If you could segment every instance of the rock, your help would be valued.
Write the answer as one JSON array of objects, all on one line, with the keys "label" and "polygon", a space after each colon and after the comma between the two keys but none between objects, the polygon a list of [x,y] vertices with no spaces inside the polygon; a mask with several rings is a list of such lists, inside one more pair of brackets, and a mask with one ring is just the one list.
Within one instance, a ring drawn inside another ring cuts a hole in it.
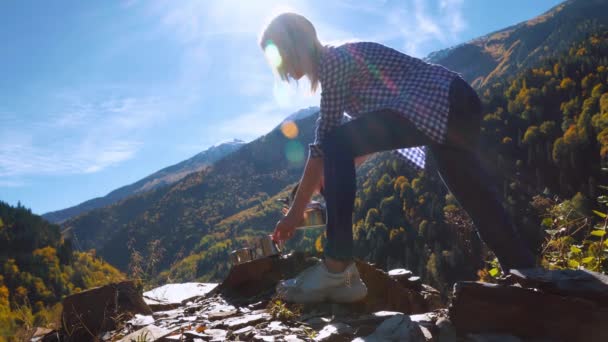
[{"label": "rock", "polygon": [[[370,334],[374,331],[376,327],[388,318],[397,315],[402,315],[403,313],[391,311],[381,311],[371,314],[358,315],[354,317],[346,317],[340,318],[340,322],[345,323],[357,328],[357,334],[361,335],[365,335]],[[360,333],[359,331],[361,327],[366,327],[362,330],[366,330],[370,325],[373,329],[366,333]],[[332,320],[327,319],[327,323]]]},{"label": "rock", "polygon": [[303,342],[305,341],[297,337],[297,335],[287,335],[283,338],[285,341],[286,342]]},{"label": "rock", "polygon": [[178,309],[174,309],[165,311],[157,311],[153,313],[153,318],[156,319],[170,319],[178,317],[178,316],[184,312],[184,310],[180,308],[176,308]]},{"label": "rock", "polygon": [[362,279],[368,288],[368,295],[363,301],[352,306],[362,312],[373,312],[383,310],[397,311],[409,314],[428,312],[427,305],[422,296],[418,293],[401,285],[398,281],[389,277],[387,273],[368,264],[357,260],[357,267]]},{"label": "rock", "polygon": [[263,321],[270,319],[270,315],[266,314],[246,314],[246,315],[229,318],[223,321],[221,325],[231,330],[236,330],[242,327],[249,325],[254,325]]},{"label": "rock", "polygon": [[327,342],[332,341],[351,341],[354,331],[354,330],[351,326],[343,323],[333,323],[327,325],[321,329],[317,335],[314,340]]},{"label": "rock", "polygon": [[212,341],[225,341],[228,334],[228,331],[221,329],[208,329],[204,330],[204,335],[206,335],[210,337]]},{"label": "rock", "polygon": [[438,328],[438,340],[441,342],[456,342],[458,340],[456,331],[454,327],[449,319],[443,318],[439,318],[436,323],[436,327]]},{"label": "rock", "polygon": [[233,332],[233,335],[237,336],[240,339],[249,338],[255,331],[254,327],[250,326],[246,326]]},{"label": "rock", "polygon": [[608,276],[587,270],[548,270],[541,268],[534,268],[532,269],[512,269],[510,273],[520,282],[522,286],[530,288],[536,288],[545,292],[566,296],[585,298],[595,302],[603,306],[608,306]]},{"label": "rock", "polygon": [[430,311],[447,307],[442,301],[440,292],[434,288],[430,286],[425,284],[421,284],[421,293],[427,305],[427,310]]},{"label": "rock", "polygon": [[319,261],[308,257],[302,253],[293,253],[286,256],[273,256],[261,258],[235,265],[233,265],[228,275],[222,283],[218,286],[217,290],[225,295],[229,297],[254,298],[260,294],[269,291],[273,291],[279,281],[283,279],[288,279],[293,277],[306,268],[314,264]]},{"label": "rock", "polygon": [[362,342],[391,341],[425,342],[426,340],[423,333],[417,323],[413,322],[407,315],[396,315],[386,320],[379,326],[377,328],[374,333],[364,338],[358,338],[352,341]]},{"label": "rock", "polygon": [[271,322],[270,322],[266,328],[266,329],[268,332],[276,334],[284,332],[284,331],[289,329],[289,328],[279,321],[273,321]]},{"label": "rock", "polygon": [[217,320],[219,319],[223,319],[236,315],[239,311],[235,309],[229,309],[225,311],[214,311],[207,314],[207,318],[211,321]]},{"label": "rock", "polygon": [[129,319],[135,314],[151,315],[152,312],[136,289],[132,281],[121,282],[91,289],[68,296],[63,300],[62,325],[62,335],[69,341],[86,341],[91,340],[102,332],[114,330],[117,326],[117,322],[122,318]]},{"label": "rock", "polygon": [[128,321],[127,320],[127,324],[130,324],[135,327],[141,327],[149,325],[154,323],[154,319],[152,315],[146,315],[136,314],[135,317]]},{"label": "rock", "polygon": [[304,322],[309,325],[314,329],[320,329],[329,323],[332,320],[330,318],[322,317],[313,317],[311,318],[304,321]]},{"label": "rock", "polygon": [[271,335],[269,335],[257,334],[253,337],[255,341],[272,342],[276,341],[275,340],[275,336]]},{"label": "rock", "polygon": [[144,341],[155,341],[171,333],[171,331],[166,329],[160,328],[154,325],[149,325],[126,336],[119,340],[119,342]]},{"label": "rock", "polygon": [[149,305],[152,310],[157,311],[172,309],[184,304],[188,301],[196,298],[205,296],[218,286],[218,284],[212,283],[183,283],[181,284],[168,284],[143,293],[144,300]]},{"label": "rock", "polygon": [[411,271],[401,268],[397,269],[394,269],[389,271],[388,274],[390,277],[395,279],[398,280],[402,278],[406,278],[406,279],[413,275]]},{"label": "rock", "polygon": [[422,283],[421,278],[413,275],[411,271],[404,269],[395,269],[388,272],[389,276],[397,281],[406,288],[416,291],[420,291],[422,287],[421,288]]},{"label": "rock", "polygon": [[608,316],[608,308],[602,306],[598,303],[582,298],[562,296],[537,290],[512,286],[496,285],[473,282],[458,282],[454,288],[454,297],[449,310],[449,316],[458,333],[463,334],[489,333],[510,334],[524,338],[542,338],[569,341],[608,341],[608,327],[605,323]]}]

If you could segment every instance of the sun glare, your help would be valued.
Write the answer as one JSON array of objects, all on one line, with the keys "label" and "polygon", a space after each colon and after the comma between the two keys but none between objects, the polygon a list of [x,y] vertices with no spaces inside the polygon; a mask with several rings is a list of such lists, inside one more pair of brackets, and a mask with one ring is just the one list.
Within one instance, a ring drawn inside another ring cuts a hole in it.
[{"label": "sun glare", "polygon": [[292,121],[285,121],[281,126],[281,131],[285,137],[289,139],[293,139],[297,137],[299,132],[298,127],[296,123]]},{"label": "sun glare", "polygon": [[264,50],[267,59],[271,66],[276,69],[277,68],[282,64],[282,60],[281,56],[277,47],[272,40],[269,40]]}]

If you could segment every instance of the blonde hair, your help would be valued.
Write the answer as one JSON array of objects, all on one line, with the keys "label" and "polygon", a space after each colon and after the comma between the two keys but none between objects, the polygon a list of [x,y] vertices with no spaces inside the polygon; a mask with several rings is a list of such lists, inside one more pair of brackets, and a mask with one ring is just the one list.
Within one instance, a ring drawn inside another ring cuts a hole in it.
[{"label": "blonde hair", "polygon": [[318,59],[323,46],[318,39],[315,28],[309,20],[303,16],[295,13],[284,13],[275,17],[266,27],[261,36],[259,43],[262,49],[268,54],[268,48],[277,49],[280,56],[279,61],[273,65],[278,73],[282,80],[289,82],[288,72],[288,68],[292,68],[296,65],[300,66],[305,75],[307,76],[311,84],[311,91],[315,92],[319,85]]}]

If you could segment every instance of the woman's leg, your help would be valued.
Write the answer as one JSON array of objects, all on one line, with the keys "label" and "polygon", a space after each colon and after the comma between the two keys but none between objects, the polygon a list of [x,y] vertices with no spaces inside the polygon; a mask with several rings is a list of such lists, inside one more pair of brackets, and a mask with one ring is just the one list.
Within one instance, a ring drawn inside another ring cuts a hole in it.
[{"label": "woman's leg", "polygon": [[381,151],[425,145],[431,144],[430,139],[416,129],[412,123],[395,112],[383,111],[368,114],[362,117],[349,122],[335,129],[326,139],[323,146],[324,156],[324,175],[325,181],[323,193],[326,201],[327,209],[327,241],[324,252],[325,256],[332,259],[343,261],[351,261],[353,254],[352,216],[356,191],[356,184],[354,158],[358,156]]},{"label": "woman's leg", "polygon": [[450,115],[448,123],[448,134],[446,145],[432,145],[431,149],[436,158],[440,176],[448,188],[454,195],[459,203],[472,219],[480,237],[498,258],[502,268],[506,271],[511,268],[526,268],[535,266],[535,258],[520,238],[509,216],[504,208],[495,184],[480,162],[479,155],[479,142],[481,111],[481,105],[476,93],[467,83],[459,79],[453,83],[450,92]]},{"label": "woman's leg", "polygon": [[437,161],[440,177],[472,220],[482,241],[493,251],[505,272],[512,268],[527,268],[535,266],[535,259],[518,235],[509,216],[503,207],[497,188],[481,165],[477,153],[458,148],[445,145],[431,147]]}]

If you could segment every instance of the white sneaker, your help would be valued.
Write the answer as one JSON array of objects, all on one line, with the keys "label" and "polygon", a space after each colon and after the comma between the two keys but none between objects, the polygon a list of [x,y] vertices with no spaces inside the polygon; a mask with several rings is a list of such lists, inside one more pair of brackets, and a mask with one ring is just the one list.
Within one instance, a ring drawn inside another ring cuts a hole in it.
[{"label": "white sneaker", "polygon": [[361,279],[355,263],[351,263],[342,273],[333,273],[328,271],[323,261],[307,269],[300,273],[297,277],[280,282],[277,286],[277,294],[287,302],[300,303],[311,303],[322,302],[327,300],[337,303],[350,303],[358,301],[364,298],[367,294],[367,288]]}]

